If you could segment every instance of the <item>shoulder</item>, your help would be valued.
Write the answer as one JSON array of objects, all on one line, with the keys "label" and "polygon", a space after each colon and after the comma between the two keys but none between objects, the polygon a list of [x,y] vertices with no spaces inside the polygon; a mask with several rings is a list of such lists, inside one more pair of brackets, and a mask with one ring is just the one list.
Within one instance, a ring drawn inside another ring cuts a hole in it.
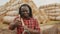
[{"label": "shoulder", "polygon": [[30,18],[32,19],[30,20],[37,21],[37,19],[35,18]]}]

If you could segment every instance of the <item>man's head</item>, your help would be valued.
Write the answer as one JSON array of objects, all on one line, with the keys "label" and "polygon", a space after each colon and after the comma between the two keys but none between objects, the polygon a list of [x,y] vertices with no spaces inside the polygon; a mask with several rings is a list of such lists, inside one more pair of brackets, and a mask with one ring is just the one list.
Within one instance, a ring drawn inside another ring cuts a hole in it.
[{"label": "man's head", "polygon": [[22,17],[32,17],[32,10],[30,6],[26,4],[25,4],[21,5],[21,7],[19,9],[19,13],[21,16]]}]

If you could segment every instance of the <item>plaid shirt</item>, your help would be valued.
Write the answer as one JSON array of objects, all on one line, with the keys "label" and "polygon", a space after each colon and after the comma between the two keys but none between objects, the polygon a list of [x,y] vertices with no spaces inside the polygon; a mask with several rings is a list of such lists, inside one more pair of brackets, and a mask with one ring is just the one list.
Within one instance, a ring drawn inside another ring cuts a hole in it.
[{"label": "plaid shirt", "polygon": [[[34,30],[38,30],[40,33],[40,28],[36,19],[30,18],[29,20],[25,19],[23,19],[25,25],[29,28]],[[21,25],[17,27],[17,34],[22,34],[22,33],[24,30],[23,26],[22,28],[22,23]],[[16,19],[21,19],[18,17],[20,16],[16,17],[14,21],[16,21]]]}]

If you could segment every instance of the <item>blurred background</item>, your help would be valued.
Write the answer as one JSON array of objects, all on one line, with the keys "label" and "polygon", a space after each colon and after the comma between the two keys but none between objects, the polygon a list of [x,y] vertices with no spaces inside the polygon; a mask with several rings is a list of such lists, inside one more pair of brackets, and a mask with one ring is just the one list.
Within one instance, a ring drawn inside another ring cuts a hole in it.
[{"label": "blurred background", "polygon": [[60,34],[60,0],[0,0],[0,34],[9,34],[7,33],[12,34],[16,34],[16,30],[12,31],[8,29],[10,23],[12,23],[14,19],[17,15],[20,15],[18,14],[19,8],[20,6],[25,3],[29,5],[31,5],[29,6],[33,9],[32,10],[33,17],[37,19],[41,29],[41,34]]}]

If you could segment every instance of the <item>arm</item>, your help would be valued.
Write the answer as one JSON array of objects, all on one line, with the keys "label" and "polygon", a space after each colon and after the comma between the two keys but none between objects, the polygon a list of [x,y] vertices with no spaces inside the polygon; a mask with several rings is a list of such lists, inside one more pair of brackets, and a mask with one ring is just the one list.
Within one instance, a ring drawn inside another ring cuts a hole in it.
[{"label": "arm", "polygon": [[22,23],[20,23],[21,21],[17,18],[15,18],[13,22],[10,24],[9,28],[10,30],[14,30],[14,29]]},{"label": "arm", "polygon": [[14,30],[17,26],[21,25],[21,21],[17,20],[15,22],[10,24],[9,28],[10,30]]}]

